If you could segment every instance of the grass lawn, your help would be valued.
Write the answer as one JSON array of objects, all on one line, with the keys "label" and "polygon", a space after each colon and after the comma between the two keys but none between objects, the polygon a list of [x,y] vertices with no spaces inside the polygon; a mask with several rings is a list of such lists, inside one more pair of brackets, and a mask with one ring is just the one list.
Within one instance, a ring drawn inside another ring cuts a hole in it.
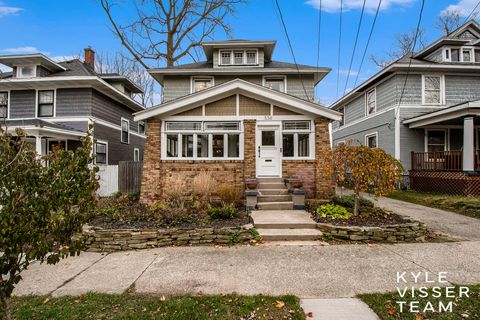
[{"label": "grass lawn", "polygon": [[[382,320],[421,320],[425,319],[432,320],[480,319],[480,286],[467,286],[471,289],[469,298],[445,298],[445,292],[442,291],[442,298],[411,298],[411,291],[408,292],[406,298],[400,298],[398,292],[382,294],[365,294],[358,296],[373,309]],[[406,301],[408,306],[409,301],[419,301],[418,307],[422,312],[412,313],[407,308],[400,314],[400,308],[396,301]],[[450,302],[452,302],[452,312],[423,312],[423,310],[429,301],[437,311],[439,310],[439,300],[446,306]],[[458,290],[454,292],[458,293]]]},{"label": "grass lawn", "polygon": [[13,315],[15,319],[138,319],[167,319],[171,320],[200,319],[280,319],[305,320],[305,315],[299,304],[299,300],[293,296],[272,297],[268,296],[241,296],[233,295],[211,296],[192,296],[164,297],[148,295],[129,294],[115,295],[91,293],[77,297],[63,297],[49,300],[45,297],[28,297],[14,298],[12,302],[13,308]]},{"label": "grass lawn", "polygon": [[422,205],[446,210],[451,211],[471,217],[480,218],[480,197],[467,197],[450,195],[440,194],[434,194],[424,193],[409,190],[405,191],[396,191],[387,197],[395,199],[409,202]]}]

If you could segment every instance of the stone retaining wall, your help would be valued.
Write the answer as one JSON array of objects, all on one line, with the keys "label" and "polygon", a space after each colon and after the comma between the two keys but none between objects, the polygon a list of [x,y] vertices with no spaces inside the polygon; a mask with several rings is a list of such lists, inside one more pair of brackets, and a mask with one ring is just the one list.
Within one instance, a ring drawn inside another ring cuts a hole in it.
[{"label": "stone retaining wall", "polygon": [[321,230],[326,235],[339,239],[355,241],[378,242],[387,242],[391,243],[402,242],[423,242],[427,233],[427,226],[419,221],[409,220],[407,223],[390,225],[379,227],[338,226],[324,223],[317,223],[317,228]]},{"label": "stone retaining wall", "polygon": [[174,228],[168,229],[104,229],[100,227],[90,226],[85,226],[83,230],[83,235],[87,237],[86,243],[87,247],[87,251],[104,252],[141,249],[170,246],[177,246],[223,244],[230,244],[248,242],[255,238],[252,234],[251,230],[254,225],[248,224],[238,228],[228,227],[220,228],[216,229],[212,228],[196,229],[178,229]]}]

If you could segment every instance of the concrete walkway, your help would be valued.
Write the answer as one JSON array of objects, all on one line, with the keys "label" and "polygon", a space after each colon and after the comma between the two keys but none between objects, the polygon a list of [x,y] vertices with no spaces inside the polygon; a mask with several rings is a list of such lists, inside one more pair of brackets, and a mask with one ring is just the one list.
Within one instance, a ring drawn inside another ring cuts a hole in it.
[{"label": "concrete walkway", "polygon": [[15,290],[14,295],[76,295],[92,291],[110,293],[121,293],[133,286],[137,292],[173,295],[202,293],[207,294],[237,293],[242,295],[265,294],[272,295],[293,294],[302,298],[330,298],[353,297],[359,293],[395,291],[397,271],[448,271],[448,280],[454,283],[480,284],[480,241],[469,242],[380,245],[372,247],[364,245],[310,246],[261,246],[209,247],[173,247],[107,254],[91,253],[82,253],[79,257],[69,258],[54,266],[35,264],[23,275],[24,279]]},{"label": "concrete walkway", "polygon": [[[378,206],[396,213],[402,215],[408,216],[414,219],[425,223],[431,230],[443,233],[459,240],[480,240],[480,219],[465,216],[452,212],[434,208],[428,207],[407,202],[384,197],[380,197],[377,199],[368,194],[361,194],[365,197],[375,201]],[[350,194],[351,190],[345,190],[343,191],[337,190],[337,194]]]}]

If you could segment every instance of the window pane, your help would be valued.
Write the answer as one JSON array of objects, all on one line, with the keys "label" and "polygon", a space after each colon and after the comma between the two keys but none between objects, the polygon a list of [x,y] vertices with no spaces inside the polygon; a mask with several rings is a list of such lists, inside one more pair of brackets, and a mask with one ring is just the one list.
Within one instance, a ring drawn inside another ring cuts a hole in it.
[{"label": "window pane", "polygon": [[466,62],[470,62],[471,60],[471,50],[463,50],[463,61]]},{"label": "window pane", "polygon": [[425,103],[440,103],[440,92],[438,91],[425,91],[424,96],[425,94]]},{"label": "window pane", "polygon": [[244,52],[242,51],[237,51],[239,52],[234,52],[234,64],[243,64],[243,56]]},{"label": "window pane", "polygon": [[23,67],[19,67],[21,68],[21,77],[33,77],[34,75],[34,68],[32,67],[27,66]]},{"label": "window pane", "polygon": [[0,106],[7,106],[8,104],[8,93],[6,92],[0,92]]},{"label": "window pane", "polygon": [[239,142],[239,136],[238,134],[232,135],[234,134],[229,134],[228,137],[228,157],[234,158],[238,158],[239,156],[239,147],[240,143]]},{"label": "window pane", "polygon": [[284,121],[283,124],[283,130],[309,130],[310,128],[310,121]]},{"label": "window pane", "polygon": [[283,151],[283,156],[286,157],[293,157],[294,155],[294,134],[283,134],[283,141],[282,145]]},{"label": "window pane", "polygon": [[367,137],[367,146],[371,148],[376,148],[377,146],[377,140],[376,136],[371,136]]},{"label": "window pane", "polygon": [[298,134],[298,156],[301,157],[308,157],[309,155],[309,134]]},{"label": "window pane", "polygon": [[208,78],[210,79],[194,79],[194,92],[197,92],[208,88],[212,86],[212,79]]},{"label": "window pane", "polygon": [[271,89],[283,92],[285,91],[285,82],[283,78],[272,78],[268,79],[265,79],[265,86]]},{"label": "window pane", "polygon": [[230,58],[231,56],[231,52],[221,52],[221,64],[230,64],[231,62]]},{"label": "window pane", "polygon": [[124,131],[122,131],[122,139],[121,141],[125,143],[128,143],[129,137],[129,136],[128,132]]},{"label": "window pane", "polygon": [[425,89],[436,90],[440,90],[440,77],[425,77]]},{"label": "window pane", "polygon": [[224,157],[224,135],[222,134],[220,135],[213,135],[213,157]]},{"label": "window pane", "polygon": [[193,135],[182,135],[182,157],[193,157]]},{"label": "window pane", "polygon": [[178,135],[167,135],[167,157],[178,157]]},{"label": "window pane", "polygon": [[476,63],[480,63],[480,50],[476,49],[475,50],[474,54],[475,56],[475,61]]},{"label": "window pane", "polygon": [[428,145],[428,152],[443,152],[445,149],[443,145]]},{"label": "window pane", "polygon": [[40,104],[44,104],[53,103],[54,99],[54,92],[52,91],[39,91],[39,102]]},{"label": "window pane", "polygon": [[457,62],[459,61],[459,57],[460,51],[459,49],[451,49],[451,61],[453,62]]},{"label": "window pane", "polygon": [[207,158],[208,156],[208,135],[197,135],[197,157],[200,158]]},{"label": "window pane", "polygon": [[53,105],[49,104],[51,105],[41,105],[39,108],[38,116],[39,115],[41,117],[49,116],[53,116]]},{"label": "window pane", "polygon": [[143,121],[139,121],[138,125],[139,129],[139,133],[144,134],[145,132],[145,122]]},{"label": "window pane", "polygon": [[263,146],[275,146],[275,131],[261,131],[262,145]]},{"label": "window pane", "polygon": [[0,106],[0,118],[6,118],[8,114],[7,107],[5,106]]},{"label": "window pane", "polygon": [[439,144],[444,145],[445,143],[445,132],[443,131],[428,131],[428,144]]},{"label": "window pane", "polygon": [[247,51],[246,54],[247,60],[247,64],[256,64],[256,51]]},{"label": "window pane", "polygon": [[204,125],[205,130],[208,131],[228,130],[230,131],[233,130],[240,130],[240,126],[239,122],[205,122]]},{"label": "window pane", "polygon": [[176,131],[201,130],[201,122],[167,122],[166,125],[166,130],[171,131]]},{"label": "window pane", "polygon": [[99,153],[106,153],[106,145],[101,143],[97,143],[96,146],[97,155]]},{"label": "window pane", "polygon": [[376,97],[375,90],[374,90],[367,93],[367,113],[368,115],[373,113],[375,112],[376,104]]}]

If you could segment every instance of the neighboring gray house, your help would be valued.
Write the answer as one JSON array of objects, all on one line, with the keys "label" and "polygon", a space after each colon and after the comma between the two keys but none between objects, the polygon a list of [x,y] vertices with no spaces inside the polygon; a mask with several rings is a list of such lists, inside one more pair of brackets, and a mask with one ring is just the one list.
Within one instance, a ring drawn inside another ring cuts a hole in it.
[{"label": "neighboring gray house", "polygon": [[14,133],[16,128],[22,128],[28,136],[27,140],[35,146],[37,153],[44,155],[52,150],[53,146],[58,145],[66,149],[73,150],[80,145],[80,137],[85,136],[89,125],[93,125],[95,145],[96,164],[116,164],[120,161],[142,161],[145,137],[145,122],[134,122],[132,113],[143,110],[143,106],[133,99],[133,94],[143,93],[130,79],[117,74],[103,74],[95,72],[95,52],[88,47],[85,51],[85,62],[75,59],[70,61],[56,62],[42,54],[14,55],[0,56],[0,63],[12,68],[12,72],[0,74],[0,126]]},{"label": "neighboring gray house", "polygon": [[334,123],[332,133],[334,145],[347,142],[383,148],[402,162],[406,170],[410,170],[411,187],[420,190],[476,194],[480,194],[480,181],[476,175],[480,168],[479,137],[480,93],[480,25],[472,20],[460,27],[449,35],[439,39],[421,51],[392,63],[334,103],[331,108],[343,113],[343,119]]}]

